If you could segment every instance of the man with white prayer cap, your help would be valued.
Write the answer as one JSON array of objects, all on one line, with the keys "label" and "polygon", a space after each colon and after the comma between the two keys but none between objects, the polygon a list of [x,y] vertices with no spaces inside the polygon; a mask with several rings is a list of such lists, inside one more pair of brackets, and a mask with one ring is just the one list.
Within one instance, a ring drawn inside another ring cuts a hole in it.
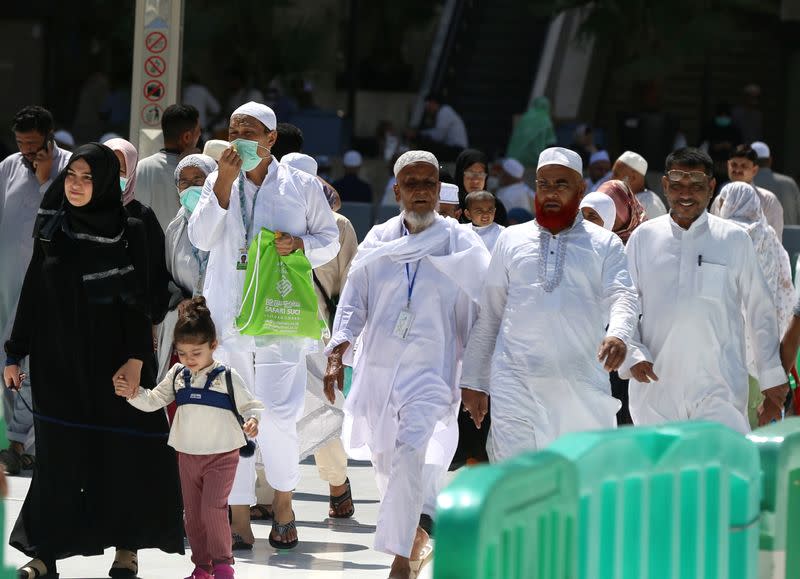
[{"label": "man with white prayer cap", "polygon": [[462,212],[458,196],[459,189],[457,185],[449,183],[442,182],[440,188],[438,213],[444,217],[448,217],[459,220]]},{"label": "man with white prayer cap", "polygon": [[631,378],[629,386],[630,413],[635,425],[647,425],[680,420],[709,420],[722,423],[742,433],[750,431],[747,415],[748,391],[748,369],[744,337],[749,334],[760,386],[765,398],[760,425],[779,418],[788,390],[787,379],[779,354],[780,337],[775,305],[757,259],[750,236],[738,225],[709,214],[706,209],[716,186],[711,156],[699,149],[682,148],[667,156],[662,182],[670,207],[670,214],[643,223],[631,235],[626,246],[630,273],[638,290],[643,315],[620,373],[621,379]]},{"label": "man with white prayer cap", "polygon": [[534,196],[534,192],[523,180],[525,168],[519,161],[513,158],[506,158],[501,163],[500,186],[496,193],[496,197],[500,200],[507,211],[515,208],[519,208],[533,212]]},{"label": "man with white prayer cap", "polygon": [[618,157],[612,168],[612,179],[620,180],[625,182],[645,209],[646,216],[650,219],[663,215],[667,212],[663,202],[654,192],[646,188],[645,178],[647,173],[648,163],[641,155],[632,151],[626,151]]},{"label": "man with white prayer cap", "polygon": [[609,155],[606,150],[600,150],[593,153],[590,157],[589,164],[587,168],[588,177],[586,179],[587,191],[590,192],[596,191],[599,186],[606,181],[610,180],[612,176],[611,169],[611,164]]},{"label": "man with white prayer cap", "polygon": [[343,363],[352,365],[353,346],[358,339],[359,349],[355,362],[352,387],[345,403],[344,443],[350,457],[372,460],[381,497],[375,540],[375,549],[395,556],[389,577],[396,579],[412,578],[430,552],[427,533],[420,525],[420,515],[435,516],[435,499],[458,442],[457,414],[460,397],[457,380],[458,367],[476,310],[489,254],[475,233],[436,213],[440,185],[438,160],[428,151],[411,150],[399,157],[393,169],[397,179],[395,191],[403,213],[372,229],[357,250],[337,311],[332,337],[325,351],[329,355],[325,386],[331,401],[343,383]]},{"label": "man with white prayer cap", "polygon": [[800,190],[796,181],[791,177],[772,170],[772,160],[770,148],[767,144],[761,141],[751,143],[751,148],[757,153],[757,159],[758,171],[753,179],[753,185],[773,192],[778,198],[783,209],[784,225],[800,225]]},{"label": "man with white prayer cap", "polygon": [[[209,252],[203,291],[218,331],[219,347],[215,355],[218,360],[233,367],[243,376],[265,408],[258,439],[268,481],[275,490],[273,527],[268,540],[274,548],[292,548],[298,543],[292,507],[292,492],[299,480],[299,452],[296,423],[303,410],[306,380],[306,355],[319,342],[308,338],[241,335],[235,327],[235,320],[241,305],[246,270],[239,265],[247,260],[248,247],[262,228],[283,234],[274,241],[280,256],[301,250],[314,268],[323,265],[335,257],[339,250],[338,231],[333,215],[317,178],[278,162],[270,154],[276,139],[276,116],[268,106],[251,101],[237,108],[229,119],[229,146],[219,158],[219,168],[206,179],[201,197],[189,220],[189,239],[200,250]],[[251,548],[254,540],[249,523],[249,506],[255,504],[255,467],[253,457],[241,457],[229,502],[232,509],[234,543],[237,548]]]},{"label": "man with white prayer cap", "polygon": [[363,162],[362,156],[358,151],[350,150],[343,155],[343,163],[345,175],[332,183],[333,187],[337,190],[343,202],[371,203],[373,202],[371,185],[359,177],[359,173]]},{"label": "man with white prayer cap", "polygon": [[616,215],[616,207],[612,198],[604,193],[597,192],[593,192],[585,195],[581,201],[579,206],[584,219],[608,230],[611,231],[615,223]]},{"label": "man with white prayer cap", "polygon": [[465,354],[461,382],[463,404],[478,427],[483,422],[491,397],[490,460],[497,462],[525,451],[541,449],[564,433],[615,427],[619,403],[611,394],[609,371],[616,370],[625,358],[627,341],[632,337],[638,315],[635,289],[629,276],[622,241],[610,231],[585,222],[578,208],[585,189],[579,153],[558,146],[542,151],[537,167],[536,220],[503,230],[493,252],[480,305],[480,314],[471,334]]}]

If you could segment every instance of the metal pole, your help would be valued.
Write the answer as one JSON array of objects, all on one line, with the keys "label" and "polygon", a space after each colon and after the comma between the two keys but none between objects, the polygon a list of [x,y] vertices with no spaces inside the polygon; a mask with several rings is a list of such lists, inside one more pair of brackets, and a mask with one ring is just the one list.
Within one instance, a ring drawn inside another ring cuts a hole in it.
[{"label": "metal pole", "polygon": [[136,0],[134,47],[132,74],[130,140],[136,146],[141,158],[151,155],[163,147],[163,137],[161,133],[161,118],[166,107],[178,102],[180,91],[184,0]]}]

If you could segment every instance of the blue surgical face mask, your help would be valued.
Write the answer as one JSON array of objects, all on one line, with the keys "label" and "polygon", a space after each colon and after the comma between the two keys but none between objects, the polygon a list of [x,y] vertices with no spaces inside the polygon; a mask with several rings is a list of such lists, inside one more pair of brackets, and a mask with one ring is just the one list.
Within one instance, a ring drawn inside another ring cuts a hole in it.
[{"label": "blue surgical face mask", "polygon": [[246,172],[253,170],[265,159],[257,154],[259,148],[266,150],[269,154],[269,149],[260,145],[257,141],[241,139],[237,139],[231,142],[231,146],[235,149],[242,160],[242,170]]},{"label": "blue surgical face mask", "polygon": [[124,192],[128,179],[125,177],[120,176],[119,178],[120,182],[120,187]]},{"label": "blue surgical face mask", "polygon": [[180,194],[180,202],[187,212],[192,213],[194,210],[202,194],[202,186],[191,186],[184,190]]}]

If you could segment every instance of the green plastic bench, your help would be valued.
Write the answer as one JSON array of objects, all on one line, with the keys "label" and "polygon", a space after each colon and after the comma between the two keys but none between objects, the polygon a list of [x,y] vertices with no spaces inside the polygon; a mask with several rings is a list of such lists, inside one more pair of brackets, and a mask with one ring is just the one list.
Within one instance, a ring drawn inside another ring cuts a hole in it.
[{"label": "green plastic bench", "polygon": [[578,502],[576,470],[566,459],[548,452],[527,454],[499,465],[481,465],[464,469],[438,498],[434,579],[576,579],[576,517]]},{"label": "green plastic bench", "polygon": [[577,468],[580,494],[578,538],[578,578],[584,579],[754,579],[757,575],[760,472],[758,450],[745,437],[719,424],[692,422],[666,425],[654,428],[632,428],[568,435],[554,442],[548,449],[569,459]]},{"label": "green plastic bench", "polygon": [[763,488],[761,504],[760,546],[760,577],[793,579],[800,577],[800,486],[800,418],[794,417],[753,431],[748,437],[757,447],[760,452],[763,475]]}]

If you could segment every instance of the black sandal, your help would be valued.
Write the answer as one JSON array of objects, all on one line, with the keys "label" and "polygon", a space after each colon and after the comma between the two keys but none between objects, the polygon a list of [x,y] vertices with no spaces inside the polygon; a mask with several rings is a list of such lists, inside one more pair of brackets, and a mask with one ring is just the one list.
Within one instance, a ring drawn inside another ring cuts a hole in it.
[{"label": "black sandal", "polygon": [[117,549],[115,555],[114,561],[108,573],[110,577],[115,578],[132,579],[138,576],[138,555],[136,551],[125,549]]},{"label": "black sandal", "polygon": [[232,551],[253,550],[253,543],[249,543],[245,541],[242,536],[237,533],[233,532],[232,535]]},{"label": "black sandal", "polygon": [[250,517],[251,521],[269,521],[274,519],[274,511],[269,509],[267,505],[257,504],[250,508]]},{"label": "black sandal", "polygon": [[40,559],[33,559],[17,570],[17,579],[58,579],[59,575],[56,571],[48,572],[48,568],[44,561]]},{"label": "black sandal", "polygon": [[[345,482],[347,488],[344,493],[338,496],[329,496],[329,517],[342,519],[351,518],[355,512],[354,504],[352,499],[351,488],[349,478],[347,478]],[[344,513],[339,513],[339,508],[349,500],[352,507]]]},{"label": "black sandal", "polygon": [[20,466],[22,470],[33,470],[35,465],[35,456],[25,453],[20,455]]},{"label": "black sandal", "polygon": [[22,467],[20,456],[17,452],[10,448],[0,451],[0,461],[5,467],[6,475],[13,476],[19,475]]},{"label": "black sandal", "polygon": [[280,524],[273,520],[272,528],[268,540],[270,545],[275,549],[284,550],[293,549],[299,542],[299,538],[289,542],[280,542],[272,538],[274,534],[284,537],[293,529],[296,530],[296,519],[294,518],[286,524]]}]

